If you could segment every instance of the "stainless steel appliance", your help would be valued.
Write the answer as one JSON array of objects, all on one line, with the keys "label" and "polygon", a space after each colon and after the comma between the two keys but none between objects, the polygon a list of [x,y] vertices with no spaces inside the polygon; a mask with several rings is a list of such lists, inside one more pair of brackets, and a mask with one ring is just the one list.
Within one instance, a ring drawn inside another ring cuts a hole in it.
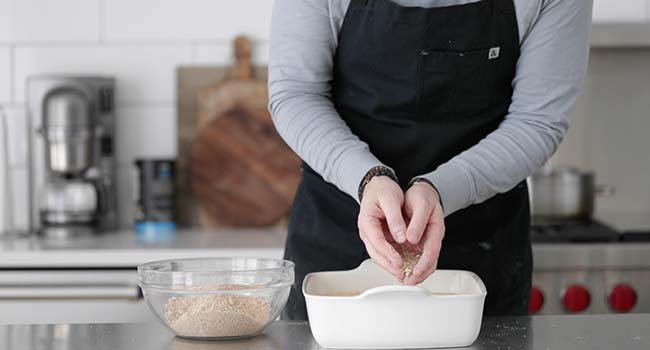
[{"label": "stainless steel appliance", "polygon": [[540,220],[546,222],[552,220],[562,221],[567,220],[591,220],[594,210],[595,196],[612,196],[615,191],[613,187],[595,184],[595,173],[568,167],[554,169],[542,169],[528,178],[530,193],[531,213],[534,220]]},{"label": "stainless steel appliance", "polygon": [[532,314],[562,314],[585,313],[595,314],[612,313],[650,313],[650,234],[623,232],[595,220],[567,220],[563,222],[551,221],[542,223],[538,222],[532,227],[531,236],[533,243],[534,267],[530,309]]},{"label": "stainless steel appliance", "polygon": [[30,193],[31,229],[48,235],[64,236],[81,233],[89,233],[116,228],[115,171],[115,160],[113,148],[115,129],[115,119],[113,98],[115,84],[113,78],[60,76],[46,75],[29,77],[27,83],[27,94],[29,121],[30,169]]},{"label": "stainless steel appliance", "polygon": [[574,168],[560,168],[558,169],[546,169],[538,172],[531,176],[528,180],[531,196],[531,210],[532,216],[536,218],[571,219],[590,219],[594,210],[594,197],[596,189],[593,173],[581,171]]}]

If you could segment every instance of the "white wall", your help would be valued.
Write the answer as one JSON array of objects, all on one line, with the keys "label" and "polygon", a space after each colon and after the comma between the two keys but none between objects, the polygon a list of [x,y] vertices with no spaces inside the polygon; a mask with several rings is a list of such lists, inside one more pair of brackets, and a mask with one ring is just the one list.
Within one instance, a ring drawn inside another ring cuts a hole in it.
[{"label": "white wall", "polygon": [[594,0],[594,11],[593,16],[595,21],[600,22],[643,22],[650,19],[650,1],[646,0]]},{"label": "white wall", "polygon": [[[259,64],[267,61],[267,46],[272,0],[0,0],[0,107],[5,110],[17,129],[24,128],[25,108],[25,80],[27,76],[40,73],[68,73],[112,75],[117,78],[118,137],[116,150],[119,164],[118,172],[122,222],[128,225],[131,221],[131,165],[134,157],[150,156],[171,157],[176,156],[176,93],[175,71],[177,66],[192,64],[228,64],[231,60],[230,40],[237,34],[248,34],[255,42],[255,59]],[[13,137],[12,142],[12,165],[17,209],[16,213],[26,213],[25,193],[26,162],[24,137]],[[22,226],[26,225],[27,216],[23,215],[16,219]]]}]

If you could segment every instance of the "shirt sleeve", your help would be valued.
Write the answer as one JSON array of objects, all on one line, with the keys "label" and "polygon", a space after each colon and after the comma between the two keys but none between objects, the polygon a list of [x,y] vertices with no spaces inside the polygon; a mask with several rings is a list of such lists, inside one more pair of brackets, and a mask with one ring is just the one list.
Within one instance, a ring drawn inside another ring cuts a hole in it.
[{"label": "shirt sleeve", "polygon": [[421,176],[432,182],[439,191],[446,216],[474,204],[483,202],[497,194],[509,191],[544,164],[553,154],[567,132],[569,115],[580,92],[586,71],[590,41],[592,6],[592,0],[545,0],[542,4],[537,17],[521,42],[521,54],[518,61],[513,86],[514,90],[509,113],[499,127],[476,145],[455,157],[432,172]]},{"label": "shirt sleeve", "polygon": [[371,168],[382,164],[370,151],[368,145],[354,135],[335,109],[331,97],[331,83],[333,72],[333,60],[337,44],[338,29],[332,24],[329,14],[329,2],[324,0],[275,0],[272,19],[269,66],[269,108],[278,131],[288,145],[308,164],[326,180],[358,201],[358,188],[362,179]]}]

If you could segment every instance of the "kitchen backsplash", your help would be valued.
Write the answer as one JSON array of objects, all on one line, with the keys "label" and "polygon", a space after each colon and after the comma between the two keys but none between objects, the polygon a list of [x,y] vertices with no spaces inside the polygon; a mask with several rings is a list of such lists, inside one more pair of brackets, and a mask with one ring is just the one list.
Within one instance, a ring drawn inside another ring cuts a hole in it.
[{"label": "kitchen backsplash", "polygon": [[[231,39],[238,34],[250,35],[254,42],[254,61],[259,64],[267,63],[268,37],[272,1],[268,0],[69,0],[0,0],[0,105],[14,125],[11,130],[25,130],[25,77],[40,73],[93,74],[116,76],[117,80],[117,94],[118,136],[116,150],[119,164],[118,177],[121,222],[126,225],[132,222],[132,162],[135,157],[174,157],[176,153],[176,68],[180,65],[223,65],[232,61]],[[13,186],[15,203],[15,222],[21,227],[27,226],[26,180],[27,166],[25,154],[26,138],[14,137],[11,141]]]},{"label": "kitchen backsplash", "polygon": [[[24,129],[25,77],[39,73],[103,74],[117,77],[119,188],[121,220],[125,225],[131,222],[132,158],[142,156],[172,157],[176,155],[176,68],[180,65],[222,65],[230,62],[232,54],[230,42],[236,34],[248,34],[255,42],[255,61],[259,64],[267,63],[268,37],[272,0],[0,0],[0,107],[7,111],[12,127],[11,149],[17,222],[26,226],[26,167]],[[586,89],[573,115],[573,125],[569,136],[553,160],[553,164],[572,164],[596,171],[599,182],[616,187],[616,196],[598,201],[598,211],[650,211],[650,139],[647,135],[650,123],[650,49],[598,49],[593,51]],[[594,14],[606,22],[619,2],[598,0],[602,5]],[[639,20],[650,18],[644,10],[629,12],[640,15]],[[644,8],[644,0],[636,0],[640,9]]]}]

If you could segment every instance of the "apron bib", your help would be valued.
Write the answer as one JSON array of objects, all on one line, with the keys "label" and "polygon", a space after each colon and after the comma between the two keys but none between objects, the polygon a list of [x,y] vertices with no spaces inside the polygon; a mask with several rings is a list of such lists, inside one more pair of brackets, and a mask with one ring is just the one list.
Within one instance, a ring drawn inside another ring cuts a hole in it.
[{"label": "apron bib", "polygon": [[[403,189],[413,177],[430,172],[477,143],[497,128],[507,114],[513,91],[511,86],[519,54],[519,36],[513,0],[485,0],[469,4],[435,8],[405,7],[388,0],[352,0],[339,35],[339,45],[335,56],[332,98],[337,110],[355,135],[368,144],[373,154],[395,170]],[[484,280],[488,291],[485,307],[485,315],[522,315],[527,313],[532,271],[532,257],[529,236],[530,215],[527,186],[524,181],[510,191],[446,217],[446,230],[438,265],[438,269],[461,269],[475,272]],[[357,220],[359,209],[357,202],[324,180],[307,165],[303,163],[303,175],[291,213],[285,256],[296,263],[296,281],[283,314],[284,319],[307,319],[301,287],[304,275],[315,271],[352,269],[369,257],[358,235]]]}]

